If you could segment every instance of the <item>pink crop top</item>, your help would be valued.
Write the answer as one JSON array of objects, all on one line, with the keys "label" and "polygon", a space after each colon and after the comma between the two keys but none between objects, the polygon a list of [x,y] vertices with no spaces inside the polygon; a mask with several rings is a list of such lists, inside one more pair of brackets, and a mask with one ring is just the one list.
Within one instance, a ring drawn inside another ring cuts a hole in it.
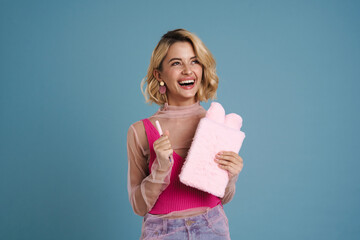
[{"label": "pink crop top", "polygon": [[[174,163],[172,167],[170,179],[170,183],[165,189],[159,196],[154,206],[149,212],[151,214],[166,214],[175,211],[179,211],[193,208],[202,207],[208,207],[212,208],[219,204],[221,204],[221,200],[217,197],[209,193],[187,186],[180,182],[179,177],[180,172],[182,167],[184,163],[184,159],[180,156],[174,151],[173,155]],[[143,122],[149,144],[150,151],[150,155],[149,168],[151,172],[151,167],[156,157],[155,152],[153,148],[153,144],[160,136],[157,130],[154,126],[148,119],[144,119]]]}]

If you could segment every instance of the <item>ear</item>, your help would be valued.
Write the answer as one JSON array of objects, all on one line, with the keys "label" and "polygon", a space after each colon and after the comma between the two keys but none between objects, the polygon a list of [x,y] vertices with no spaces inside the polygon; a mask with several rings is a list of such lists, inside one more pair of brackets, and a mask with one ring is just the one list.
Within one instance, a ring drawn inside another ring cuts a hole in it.
[{"label": "ear", "polygon": [[221,124],[224,124],[225,118],[225,111],[221,104],[217,102],[212,102],[211,105],[206,114],[206,117],[213,120],[213,121],[217,122]]},{"label": "ear", "polygon": [[160,82],[161,80],[162,82],[161,75],[161,74],[159,70],[158,69],[154,69],[153,72],[154,77]]},{"label": "ear", "polygon": [[233,113],[229,113],[231,114],[226,115],[225,120],[225,125],[227,125],[227,126],[237,130],[240,130],[242,126],[242,119],[240,115]]}]

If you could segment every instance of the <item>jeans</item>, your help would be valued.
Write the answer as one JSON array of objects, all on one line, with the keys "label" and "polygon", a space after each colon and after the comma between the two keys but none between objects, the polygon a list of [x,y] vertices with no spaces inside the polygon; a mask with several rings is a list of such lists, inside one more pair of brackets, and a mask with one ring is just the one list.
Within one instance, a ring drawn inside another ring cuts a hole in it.
[{"label": "jeans", "polygon": [[173,219],[160,218],[155,215],[150,214],[146,214],[143,220],[141,239],[145,240],[150,239],[161,239],[182,240],[186,239],[197,240],[210,240],[214,239],[215,240],[230,239],[228,220],[221,205],[217,205],[217,206],[200,215],[185,218]]}]

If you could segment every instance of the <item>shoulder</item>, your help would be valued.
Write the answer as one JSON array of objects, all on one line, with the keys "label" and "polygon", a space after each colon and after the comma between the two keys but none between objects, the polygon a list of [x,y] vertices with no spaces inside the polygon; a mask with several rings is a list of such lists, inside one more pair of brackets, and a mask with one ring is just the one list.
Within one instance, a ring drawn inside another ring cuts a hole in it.
[{"label": "shoulder", "polygon": [[144,125],[142,121],[141,120],[136,122],[135,122],[129,126],[128,132],[127,135],[127,140],[128,144],[135,144],[139,147],[140,147],[144,154],[148,153],[147,152],[148,146],[148,141]]},{"label": "shoulder", "polygon": [[138,135],[140,133],[145,132],[145,128],[143,123],[140,119],[139,121],[133,123],[129,126],[128,131],[128,136],[134,135]]}]

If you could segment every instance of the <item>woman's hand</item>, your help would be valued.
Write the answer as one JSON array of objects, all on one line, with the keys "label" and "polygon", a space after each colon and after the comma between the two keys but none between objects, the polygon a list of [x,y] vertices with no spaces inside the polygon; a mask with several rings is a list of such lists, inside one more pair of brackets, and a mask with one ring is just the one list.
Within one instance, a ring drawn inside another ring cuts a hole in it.
[{"label": "woman's hand", "polygon": [[219,152],[215,157],[215,162],[217,162],[220,168],[221,168],[227,171],[229,175],[229,178],[231,178],[239,174],[241,171],[243,167],[243,160],[237,153],[230,151],[221,151],[223,152]]},{"label": "woman's hand", "polygon": [[154,142],[153,146],[158,160],[159,166],[160,164],[159,169],[164,170],[168,170],[172,163],[169,159],[172,154],[173,154],[173,150],[169,139],[169,135],[170,135],[168,130],[166,130],[164,134],[158,139]]}]

